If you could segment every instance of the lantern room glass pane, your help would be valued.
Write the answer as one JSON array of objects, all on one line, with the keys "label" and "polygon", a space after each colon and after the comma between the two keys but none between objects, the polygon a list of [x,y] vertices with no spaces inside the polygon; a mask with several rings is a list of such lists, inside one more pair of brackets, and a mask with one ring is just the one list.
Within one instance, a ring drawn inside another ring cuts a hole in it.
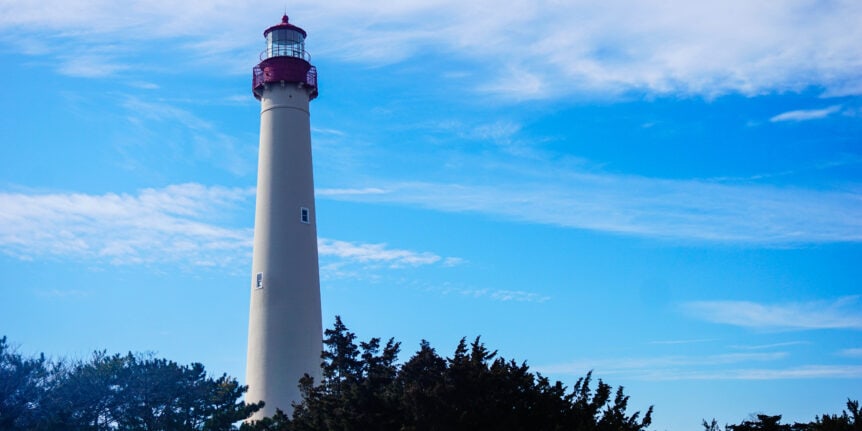
[{"label": "lantern room glass pane", "polygon": [[304,37],[300,32],[290,29],[275,29],[267,34],[267,57],[284,56],[303,58],[304,48]]}]

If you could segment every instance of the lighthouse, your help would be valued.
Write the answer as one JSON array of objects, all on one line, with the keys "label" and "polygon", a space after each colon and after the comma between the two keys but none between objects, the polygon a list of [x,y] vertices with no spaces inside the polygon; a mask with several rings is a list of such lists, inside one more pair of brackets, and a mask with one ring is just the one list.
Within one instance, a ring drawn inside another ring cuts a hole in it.
[{"label": "lighthouse", "polygon": [[261,62],[253,68],[252,89],[254,95],[260,102],[260,135],[248,336],[246,383],[248,387],[246,402],[265,401],[265,407],[250,419],[257,419],[274,414],[277,408],[291,414],[293,402],[301,401],[298,381],[306,372],[319,382],[322,344],[322,331],[316,221],[311,150],[309,104],[318,95],[317,71],[305,49],[306,31],[290,23],[286,14],[279,24],[265,29],[266,48],[260,55]]}]

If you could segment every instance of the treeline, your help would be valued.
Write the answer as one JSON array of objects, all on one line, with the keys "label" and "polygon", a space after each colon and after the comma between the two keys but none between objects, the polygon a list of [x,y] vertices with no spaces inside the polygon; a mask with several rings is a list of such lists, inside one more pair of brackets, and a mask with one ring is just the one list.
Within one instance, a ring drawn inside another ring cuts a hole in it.
[{"label": "treeline", "polygon": [[307,377],[300,382],[304,400],[296,406],[292,419],[281,413],[247,427],[256,431],[367,430],[417,431],[422,430],[530,430],[641,431],[651,423],[652,406],[641,418],[640,413],[627,414],[628,398],[621,387],[616,390],[599,379],[594,389],[590,373],[578,380],[570,392],[560,381],[552,382],[545,377],[530,372],[526,364],[500,358],[477,339],[469,344],[462,338],[451,358],[443,358],[424,340],[418,352],[400,366],[397,362],[400,344],[391,339],[383,345],[378,337],[357,345],[356,338],[337,317],[334,327],[325,331],[322,381],[317,384]]},{"label": "treeline", "polygon": [[90,359],[69,362],[47,360],[44,355],[34,358],[26,358],[11,349],[4,336],[0,341],[0,431],[23,430],[33,431],[188,430],[226,431],[235,429],[234,424],[246,418],[259,409],[260,405],[246,405],[239,400],[247,389],[226,375],[216,378],[208,376],[202,364],[180,365],[172,361],[134,354],[108,356],[103,352],[96,352]]},{"label": "treeline", "polygon": [[[477,338],[471,344],[462,338],[451,357],[442,357],[424,340],[417,352],[404,363],[399,363],[400,344],[391,339],[384,344],[377,338],[359,343],[338,317],[333,328],[326,330],[322,357],[323,379],[317,383],[306,377],[299,383],[304,397],[290,418],[279,410],[275,415],[253,423],[240,423],[262,407],[262,403],[247,405],[241,401],[246,389],[232,377],[209,377],[201,364],[180,365],[171,361],[140,354],[108,355],[102,351],[83,361],[50,361],[43,356],[26,358],[9,347],[5,337],[0,339],[0,430],[57,431],[215,431],[428,430],[530,430],[643,431],[651,424],[652,406],[641,416],[640,412],[628,413],[628,396],[600,380],[594,382],[590,372],[570,388],[530,371],[526,364],[500,358]],[[839,415],[825,415],[808,424],[783,425],[780,416],[760,415],[755,419],[724,427],[725,431],[861,431],[858,402],[848,401],[848,410]],[[717,421],[703,422],[705,431],[721,431]]]},{"label": "treeline", "polygon": [[[862,431],[862,418],[860,418],[860,409],[858,401],[848,400],[846,405],[848,409],[839,414],[826,414],[816,417],[814,421],[805,423],[781,424],[782,415],[773,415],[757,414],[752,419],[743,421],[737,424],[723,426],[725,431]],[[705,419],[702,423],[704,431],[722,431],[716,419],[712,419],[709,423]]]}]

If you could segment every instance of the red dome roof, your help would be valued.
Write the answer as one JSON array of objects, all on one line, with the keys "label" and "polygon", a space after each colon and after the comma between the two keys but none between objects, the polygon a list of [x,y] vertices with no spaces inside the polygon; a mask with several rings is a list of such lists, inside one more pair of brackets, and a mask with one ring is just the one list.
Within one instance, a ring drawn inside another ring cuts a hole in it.
[{"label": "red dome roof", "polygon": [[264,37],[269,33],[274,30],[281,29],[288,29],[296,31],[300,33],[305,37],[307,37],[306,31],[299,27],[293,25],[288,22],[289,20],[288,15],[284,14],[280,23],[276,25],[270,27],[266,29],[263,33]]}]

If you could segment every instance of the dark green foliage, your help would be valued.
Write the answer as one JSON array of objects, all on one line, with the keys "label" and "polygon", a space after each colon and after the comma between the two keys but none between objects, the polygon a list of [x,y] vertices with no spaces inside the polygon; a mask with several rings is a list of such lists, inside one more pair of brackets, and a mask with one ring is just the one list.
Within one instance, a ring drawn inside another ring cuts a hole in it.
[{"label": "dark green foliage", "polygon": [[27,359],[11,350],[7,343],[6,337],[1,337],[0,342],[0,430],[24,429],[34,427],[41,413],[45,395],[51,382],[49,375],[49,367],[43,354],[35,359]]},{"label": "dark green foliage", "polygon": [[718,424],[717,420],[714,418],[709,422],[705,421],[707,420],[702,420],[702,426],[704,427],[704,431],[721,431],[721,429]]},{"label": "dark green foliage", "polygon": [[[848,411],[843,411],[841,415],[834,415],[826,414],[816,417],[814,421],[807,423],[781,424],[781,415],[770,415],[758,414],[751,420],[747,420],[735,425],[725,425],[725,431],[862,431],[862,421],[860,421],[860,413],[859,402],[848,399],[847,406]],[[716,420],[712,418],[711,422],[702,421],[703,431],[721,431]]]},{"label": "dark green foliage", "polygon": [[317,385],[309,378],[303,379],[300,386],[305,400],[294,412],[293,430],[354,429],[369,430],[398,429],[397,415],[393,409],[398,403],[398,392],[394,391],[397,368],[395,364],[401,345],[390,339],[380,350],[380,339],[375,339],[355,345],[356,336],[343,325],[337,316],[334,328],[326,330],[324,342],[326,347],[322,355],[323,380]]},{"label": "dark green foliage", "polygon": [[730,431],[791,431],[791,426],[787,424],[780,424],[781,415],[772,416],[761,414],[757,414],[755,420],[744,421],[740,424],[727,426],[726,429]]},{"label": "dark green foliage", "polygon": [[96,352],[91,359],[67,364],[61,362],[49,364],[41,355],[39,359],[26,360],[9,351],[3,338],[0,342],[0,430],[43,430],[88,431],[112,430],[133,431],[177,430],[224,431],[236,429],[233,424],[250,416],[260,405],[245,405],[240,400],[246,389],[235,380],[224,375],[218,378],[207,377],[203,365],[197,363],[183,366],[171,361],[132,354],[107,356],[104,352]]},{"label": "dark green foliage", "polygon": [[[644,431],[651,423],[652,406],[644,413],[627,414],[629,396],[598,379],[594,385],[591,371],[581,378],[569,390],[562,384],[530,371],[526,364],[498,357],[496,351],[489,351],[478,337],[469,344],[462,338],[450,359],[442,357],[425,340],[407,363],[396,364],[401,345],[390,338],[383,346],[378,338],[356,344],[356,337],[337,317],[334,328],[325,332],[322,381],[316,382],[306,375],[299,383],[304,400],[296,406],[292,418],[279,410],[274,416],[239,427],[243,431],[346,431],[527,430]],[[262,403],[247,405],[240,400],[246,389],[229,376],[208,377],[202,364],[180,365],[171,361],[133,354],[109,356],[98,351],[89,360],[73,362],[47,361],[43,355],[29,359],[10,349],[4,336],[0,340],[0,431],[229,431],[261,407]],[[825,414],[808,423],[781,424],[781,416],[759,415],[738,424],[724,426],[724,431],[862,431],[859,401],[848,400],[847,409],[839,415]],[[716,420],[702,422],[705,431],[721,431]]]},{"label": "dark green foliage", "polygon": [[615,391],[601,380],[593,393],[591,373],[579,380],[571,393],[559,382],[552,384],[546,377],[530,372],[526,364],[500,358],[476,338],[470,345],[462,338],[451,358],[443,358],[424,340],[420,345],[420,349],[400,367],[396,365],[400,344],[391,339],[383,346],[378,338],[356,345],[356,335],[348,331],[339,317],[334,328],[325,332],[322,382],[314,382],[308,377],[300,383],[305,400],[296,406],[292,420],[283,414],[246,426],[246,430],[266,431],[355,430],[403,431],[466,430],[526,430],[641,431],[651,423],[651,407],[641,420],[639,413],[626,414],[628,399],[621,387]]},{"label": "dark green foliage", "polygon": [[825,414],[821,417],[817,417],[815,421],[810,424],[812,431],[862,431],[862,412],[858,401],[848,399],[846,406],[849,411],[843,411],[841,415],[833,415]]}]

